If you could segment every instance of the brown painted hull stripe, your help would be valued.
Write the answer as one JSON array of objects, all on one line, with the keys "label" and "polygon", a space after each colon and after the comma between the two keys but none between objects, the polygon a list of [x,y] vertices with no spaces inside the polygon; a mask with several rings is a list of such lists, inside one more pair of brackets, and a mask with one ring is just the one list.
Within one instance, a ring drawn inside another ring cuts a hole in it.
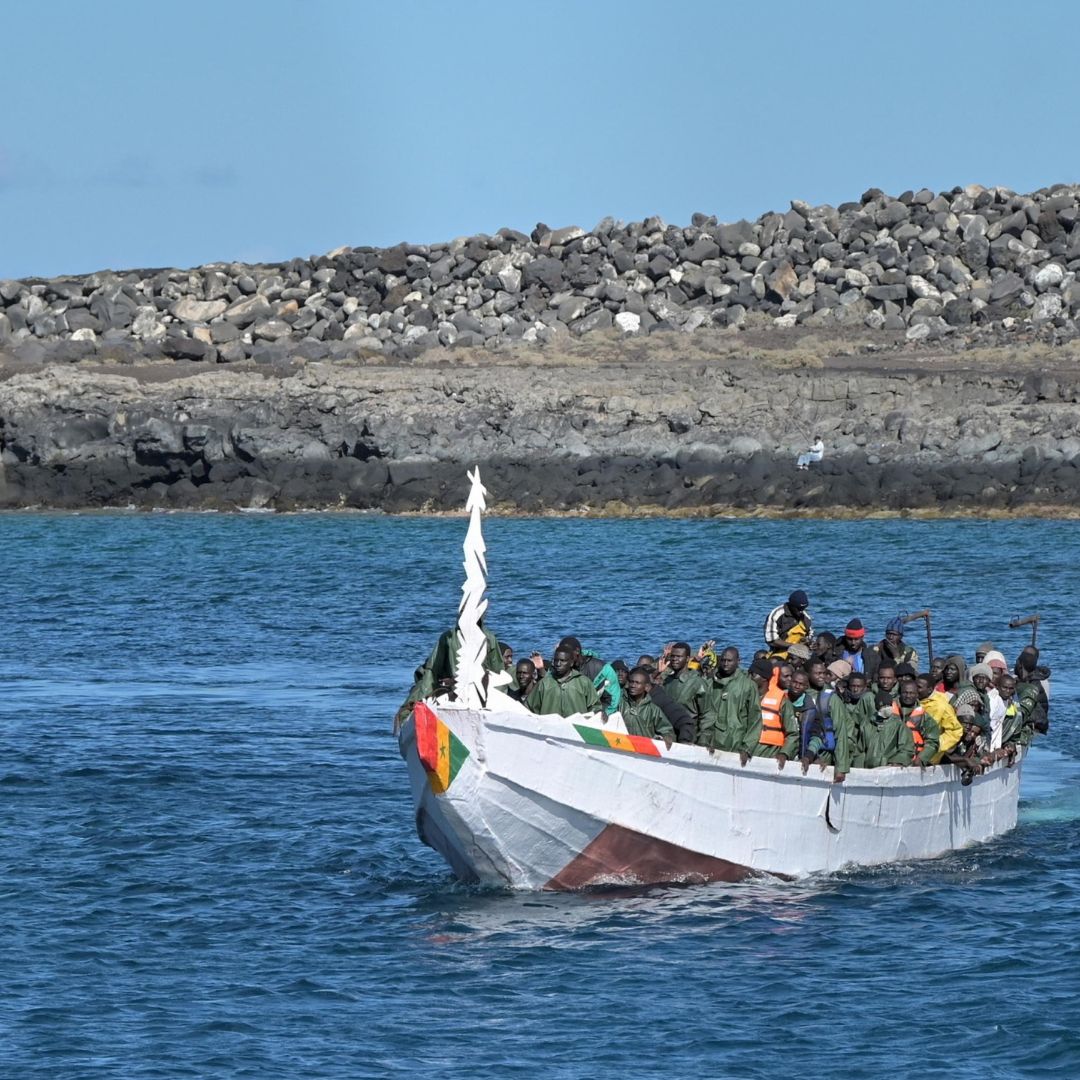
[{"label": "brown painted hull stripe", "polygon": [[713,881],[738,881],[753,873],[749,868],[726,860],[698,853],[617,825],[608,825],[589,843],[587,847],[545,885],[547,890],[574,890],[602,884],[655,884],[671,882],[694,883]]}]

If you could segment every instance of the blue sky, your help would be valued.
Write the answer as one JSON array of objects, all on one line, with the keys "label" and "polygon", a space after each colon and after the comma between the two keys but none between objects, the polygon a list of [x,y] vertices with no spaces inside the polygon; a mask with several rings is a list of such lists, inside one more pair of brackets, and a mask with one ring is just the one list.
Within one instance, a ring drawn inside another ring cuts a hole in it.
[{"label": "blue sky", "polygon": [[977,182],[1023,190],[1080,179],[1077,42],[1080,38],[1080,5],[1041,3],[758,3],[464,0],[355,0],[185,0],[175,3],[54,0],[4,6],[0,71],[0,278],[306,256],[342,245],[424,243],[511,226],[527,232],[537,223],[590,227],[607,214],[630,221],[654,214],[683,225],[697,209],[728,221],[786,207],[792,198],[836,204],[876,185],[890,192]]}]

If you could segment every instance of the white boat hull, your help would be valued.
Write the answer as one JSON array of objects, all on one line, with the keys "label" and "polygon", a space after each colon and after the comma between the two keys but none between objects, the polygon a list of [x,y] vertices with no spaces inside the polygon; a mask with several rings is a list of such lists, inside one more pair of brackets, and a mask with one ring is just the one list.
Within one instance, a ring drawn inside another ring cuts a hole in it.
[{"label": "white boat hull", "polygon": [[964,787],[954,767],[853,769],[842,784],[833,784],[833,769],[814,766],[804,776],[797,761],[779,770],[775,759],[754,758],[742,767],[738,755],[623,736],[613,748],[598,717],[535,716],[515,706],[483,711],[430,700],[419,705],[400,733],[401,752],[407,762],[421,839],[441,853],[461,880],[522,890],[574,889],[597,885],[740,879],[753,873],[790,877],[932,857],[1001,835],[1016,825],[1022,762],[996,765]]}]

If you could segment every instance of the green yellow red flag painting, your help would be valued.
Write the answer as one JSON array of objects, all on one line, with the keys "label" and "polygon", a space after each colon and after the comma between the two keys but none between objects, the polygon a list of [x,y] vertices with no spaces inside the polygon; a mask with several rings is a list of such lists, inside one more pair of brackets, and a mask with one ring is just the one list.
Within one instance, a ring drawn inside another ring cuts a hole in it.
[{"label": "green yellow red flag painting", "polygon": [[449,788],[469,754],[469,750],[438,717],[433,711],[422,702],[418,702],[414,708],[416,742],[419,759],[425,768],[432,791],[436,794],[441,794]]},{"label": "green yellow red flag painting", "polygon": [[614,749],[657,757],[661,756],[656,742],[648,737],[631,735],[623,733],[575,724],[574,727],[585,742],[591,745],[609,747]]}]

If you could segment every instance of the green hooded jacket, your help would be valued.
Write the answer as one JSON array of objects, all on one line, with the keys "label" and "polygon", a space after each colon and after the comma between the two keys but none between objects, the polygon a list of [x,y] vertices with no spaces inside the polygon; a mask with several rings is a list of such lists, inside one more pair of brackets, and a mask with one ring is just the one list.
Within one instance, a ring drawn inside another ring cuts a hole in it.
[{"label": "green hooded jacket", "polygon": [[748,729],[756,719],[760,719],[759,698],[756,686],[744,670],[738,668],[732,675],[725,677],[715,677],[708,693],[708,703],[704,717],[698,722],[697,744],[714,749],[735,752],[742,746]]},{"label": "green hooded jacket", "polygon": [[526,699],[526,705],[535,713],[543,715],[558,715],[566,717],[581,713],[602,711],[599,696],[591,680],[574,668],[560,681],[549,671],[534,687]]},{"label": "green hooded jacket", "polygon": [[852,756],[852,766],[859,768],[875,768],[893,764],[905,764],[910,762],[914,747],[905,758],[901,745],[901,721],[898,715],[889,715],[883,718],[876,713],[862,717],[857,727],[856,738]]},{"label": "green hooded jacket", "polygon": [[[582,649],[581,654],[583,661],[581,668],[588,666],[589,670],[582,672],[592,678],[593,684],[600,696],[604,712],[608,715],[620,710],[620,704],[623,692],[618,680],[618,676],[610,664],[603,661],[595,651]],[[606,703],[602,702],[605,692],[609,699]],[[593,668],[598,668],[594,675]]]},{"label": "green hooded jacket", "polygon": [[800,733],[798,721],[790,701],[785,694],[780,707],[780,716],[784,732],[784,743],[779,747],[759,742],[762,729],[762,720],[759,697],[755,719],[748,728],[739,749],[748,752],[751,756],[775,758],[783,754],[789,761],[799,756]]},{"label": "green hooded jacket", "polygon": [[[917,727],[923,737],[923,747],[917,759],[920,764],[929,765],[938,752],[940,740],[940,725],[927,713],[923,712],[921,718],[917,718]],[[917,705],[909,708],[898,703],[900,714],[900,749],[903,759],[896,764],[910,764],[915,756],[916,746],[914,735],[906,722],[913,711],[922,707]]]},{"label": "green hooded jacket", "polygon": [[849,704],[836,692],[829,697],[827,706],[835,735],[836,747],[834,753],[821,753],[813,738],[807,748],[813,753],[817,752],[817,760],[833,764],[838,773],[845,774],[854,766],[859,765],[860,747],[859,732],[861,724],[873,715],[873,694],[867,690],[855,704]]},{"label": "green hooded jacket", "polygon": [[1002,746],[1012,743],[1018,746],[1029,746],[1034,735],[1033,714],[1039,704],[1038,688],[1033,684],[1017,682],[1014,700],[1017,707],[1015,715],[1006,717],[1003,723],[1002,736]]},{"label": "green hooded jacket", "polygon": [[674,742],[675,736],[674,729],[660,708],[646,694],[636,702],[627,694],[623,694],[620,711],[628,732],[633,735],[664,739],[669,738]]},{"label": "green hooded jacket", "polygon": [[687,667],[677,674],[669,672],[662,684],[672,698],[689,710],[695,719],[695,732],[700,729],[710,707],[709,694],[709,685],[704,678],[695,671]]},{"label": "green hooded jacket", "polygon": [[[414,686],[395,716],[394,730],[397,731],[407,718],[416,702],[432,696],[442,679],[456,677],[458,658],[460,648],[456,626],[444,632],[439,638],[429,657],[416,672]],[[501,672],[505,670],[497,636],[489,630],[483,629],[487,647],[483,665],[486,670],[492,672]]]}]

